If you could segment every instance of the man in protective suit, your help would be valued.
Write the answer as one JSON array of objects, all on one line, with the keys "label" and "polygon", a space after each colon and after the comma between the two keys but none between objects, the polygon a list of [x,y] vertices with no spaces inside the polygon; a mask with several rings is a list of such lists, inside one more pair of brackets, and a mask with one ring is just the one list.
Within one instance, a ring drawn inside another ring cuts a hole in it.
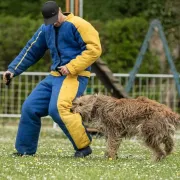
[{"label": "man in protective suit", "polygon": [[58,5],[53,1],[49,1],[42,5],[42,16],[43,14],[45,24],[42,24],[40,27],[15,59],[11,62],[3,76],[5,82],[7,83],[9,74],[11,79],[20,74],[43,57],[45,51],[49,49],[52,60],[51,72],[46,78],[39,83],[25,101],[22,107],[22,113],[17,134],[15,146],[17,151],[14,155],[22,156],[25,155],[34,155],[37,150],[39,136],[41,125],[41,117],[50,115],[55,122],[59,125],[71,142],[75,150],[75,157],[84,157],[92,153],[90,146],[91,138],[83,125],[81,116],[77,113],[73,114],[70,110],[72,106],[72,101],[77,97],[81,96],[85,90],[90,76],[91,64],[97,60],[101,54],[101,47],[98,33],[90,23],[79,17],[75,16],[71,13],[62,13]]}]

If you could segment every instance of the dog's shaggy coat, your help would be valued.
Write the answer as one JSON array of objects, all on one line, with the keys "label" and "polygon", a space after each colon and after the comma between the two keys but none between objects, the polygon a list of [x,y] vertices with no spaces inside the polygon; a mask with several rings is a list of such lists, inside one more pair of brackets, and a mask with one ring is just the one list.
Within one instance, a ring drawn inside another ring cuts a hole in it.
[{"label": "dog's shaggy coat", "polygon": [[98,130],[104,134],[107,140],[107,149],[105,153],[107,157],[116,158],[118,149],[123,137],[131,137],[135,135],[142,137],[146,145],[154,152],[156,161],[160,160],[168,155],[172,152],[174,144],[173,137],[175,131],[178,125],[180,125],[180,116],[169,108],[168,107],[153,100],[151,100],[145,97],[139,97],[136,99],[117,99],[109,96],[101,95],[85,95],[74,100],[72,110],[75,113],[80,113],[83,119],[92,122]]}]

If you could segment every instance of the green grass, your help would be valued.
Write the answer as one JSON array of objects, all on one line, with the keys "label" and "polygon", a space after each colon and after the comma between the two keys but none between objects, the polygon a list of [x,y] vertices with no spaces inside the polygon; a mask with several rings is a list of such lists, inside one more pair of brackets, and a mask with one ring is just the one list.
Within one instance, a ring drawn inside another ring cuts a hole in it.
[{"label": "green grass", "polygon": [[11,153],[14,152],[14,144],[17,128],[17,127],[8,126],[2,127],[1,125],[0,130],[0,180],[13,179],[11,180],[31,179],[35,180],[38,179],[43,180],[50,179],[48,180],[55,179],[62,180],[66,179],[81,180],[132,180],[140,179],[145,180],[171,180],[180,179],[180,139],[176,138],[176,145],[173,153],[163,161],[156,163],[151,160],[151,153],[140,141],[130,140],[124,140],[119,151],[119,160],[114,160],[104,159],[103,152],[105,150],[104,139],[95,137],[94,136],[92,145],[93,154],[86,158],[82,159],[77,159],[73,158],[74,150],[69,142],[59,129],[55,130],[51,128],[43,127],[41,133],[39,144],[38,151],[35,157],[12,157]]}]

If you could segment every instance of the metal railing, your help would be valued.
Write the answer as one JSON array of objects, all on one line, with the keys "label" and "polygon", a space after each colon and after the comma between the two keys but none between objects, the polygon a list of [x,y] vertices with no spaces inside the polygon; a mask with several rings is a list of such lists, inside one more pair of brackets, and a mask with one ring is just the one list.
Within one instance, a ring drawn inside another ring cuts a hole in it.
[{"label": "metal railing", "polygon": [[[8,87],[3,83],[2,76],[3,72],[0,72],[0,118],[6,118],[4,117],[15,118],[20,118],[21,108],[22,104],[26,98],[31,92],[32,90],[37,84],[39,82],[50,73],[32,72],[26,72],[19,76],[15,77],[12,81],[10,86]],[[138,96],[145,96],[158,101],[159,102],[167,105],[177,112],[179,101],[174,79],[173,80],[173,75],[159,74],[137,74],[135,80],[134,86],[133,86],[129,96],[134,98]],[[88,86],[86,89],[85,94],[104,93],[102,94],[110,95],[112,90],[107,90],[101,82],[97,79],[96,75],[92,73],[89,82]],[[125,87],[128,81],[129,74],[112,74],[118,79],[120,84]]]}]

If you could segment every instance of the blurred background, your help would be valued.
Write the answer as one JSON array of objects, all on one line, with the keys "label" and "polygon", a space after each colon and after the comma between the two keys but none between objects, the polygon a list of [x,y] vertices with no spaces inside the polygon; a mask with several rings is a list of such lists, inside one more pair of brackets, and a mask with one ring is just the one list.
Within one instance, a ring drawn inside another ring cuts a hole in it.
[{"label": "blurred background", "polygon": [[[105,75],[107,74],[104,69],[101,70],[100,77],[105,77],[102,82],[102,78],[98,78],[96,74],[97,70],[95,70],[90,79],[88,87],[85,93],[89,94],[97,92],[101,92],[105,94],[113,95],[112,88],[119,85],[120,94],[127,94],[128,97],[136,97],[142,95],[166,104],[174,110],[179,112],[179,97],[177,87],[176,89],[178,79],[175,84],[173,73],[169,67],[167,55],[160,37],[158,29],[154,29],[151,37],[148,41],[148,47],[143,57],[143,60],[138,71],[130,92],[126,92],[125,88],[128,82],[129,74],[134,67],[151,23],[154,19],[158,19],[161,23],[175,67],[178,73],[180,69],[180,0],[100,0],[79,0],[80,12],[78,14],[91,23],[99,32],[103,50],[101,60],[108,69],[108,74],[114,78],[111,82],[107,82]],[[19,118],[21,106],[24,100],[39,81],[47,75],[50,70],[51,61],[49,52],[37,63],[20,76],[15,78],[9,88],[4,85],[2,81],[2,73],[6,70],[8,65],[18,54],[32,36],[39,26],[44,22],[41,13],[41,7],[45,0],[30,0],[32,1],[23,0],[19,1],[15,0],[7,0],[5,1],[0,1],[0,118],[5,124],[8,120]],[[56,0],[63,12],[68,9],[66,0]],[[71,4],[70,10],[74,11]],[[69,2],[77,3],[74,0]]]}]

